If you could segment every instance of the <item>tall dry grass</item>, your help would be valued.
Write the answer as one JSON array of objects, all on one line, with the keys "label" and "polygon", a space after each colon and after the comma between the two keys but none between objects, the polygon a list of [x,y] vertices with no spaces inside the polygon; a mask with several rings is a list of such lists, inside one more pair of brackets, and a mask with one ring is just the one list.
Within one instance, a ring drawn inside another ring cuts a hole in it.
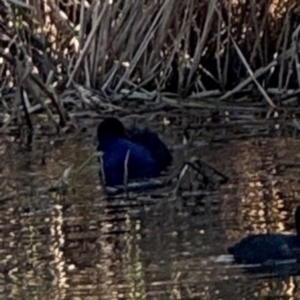
[{"label": "tall dry grass", "polygon": [[21,99],[23,93],[19,91],[20,100],[26,107],[26,101],[37,101],[47,112],[47,102],[40,100],[45,98],[60,115],[60,120],[63,124],[66,118],[56,95],[63,90],[78,84],[114,95],[119,93],[122,88],[166,91],[175,93],[182,97],[194,93],[207,96],[213,90],[219,99],[231,98],[235,93],[251,87],[251,91],[257,91],[270,105],[274,106],[267,91],[280,95],[286,95],[290,90],[298,92],[300,81],[298,45],[300,6],[296,1],[270,0],[190,0],[183,1],[173,0],[71,0],[67,1],[53,0],[40,1],[36,0],[0,0],[1,25],[0,50],[1,61],[0,70],[0,90],[4,94],[8,87],[21,87],[29,94],[29,99]]}]

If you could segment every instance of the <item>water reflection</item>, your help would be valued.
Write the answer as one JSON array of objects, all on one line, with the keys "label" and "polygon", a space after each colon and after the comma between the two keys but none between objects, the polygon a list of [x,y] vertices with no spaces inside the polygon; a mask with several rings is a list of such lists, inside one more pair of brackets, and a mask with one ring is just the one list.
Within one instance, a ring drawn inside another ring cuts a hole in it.
[{"label": "water reflection", "polygon": [[[182,162],[193,156],[199,156],[232,178],[228,184],[202,194],[197,193],[198,184],[188,182],[196,179],[191,173],[176,197],[167,194],[173,187],[169,186],[137,196],[132,194],[128,201],[121,197],[108,200],[99,185],[96,165],[92,163],[83,168],[79,168],[94,151],[84,137],[57,144],[41,140],[37,141],[32,152],[23,151],[17,144],[3,141],[1,147],[4,159],[0,163],[2,181],[0,199],[0,220],[1,232],[0,269],[1,273],[0,292],[3,298],[26,299],[32,297],[44,299],[239,299],[259,299],[272,298],[299,299],[298,276],[274,277],[248,273],[234,265],[215,264],[215,257],[226,252],[226,248],[250,232],[280,232],[294,230],[293,210],[299,202],[299,169],[293,166],[298,162],[300,142],[293,139],[247,139],[243,141],[232,141],[226,144],[218,143],[203,147],[188,147],[174,152],[175,162],[169,174],[175,174]],[[73,167],[66,182],[62,182],[62,175],[69,167]]]}]

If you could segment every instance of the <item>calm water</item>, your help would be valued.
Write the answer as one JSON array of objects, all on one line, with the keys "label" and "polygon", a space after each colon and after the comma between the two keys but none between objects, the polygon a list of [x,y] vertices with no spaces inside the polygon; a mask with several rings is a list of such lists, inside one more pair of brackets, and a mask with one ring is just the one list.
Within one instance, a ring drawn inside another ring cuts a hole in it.
[{"label": "calm water", "polygon": [[[191,170],[185,177],[177,194],[172,193],[176,184],[170,184],[161,189],[140,194],[130,194],[130,199],[125,199],[122,195],[108,200],[101,188],[98,181],[96,158],[82,166],[94,151],[92,139],[87,134],[65,137],[53,143],[50,138],[36,137],[32,151],[28,151],[6,136],[0,137],[1,168],[0,209],[1,246],[0,251],[0,289],[1,299],[224,299],[299,299],[297,269],[291,276],[288,271],[278,276],[273,274],[251,273],[236,265],[214,262],[218,256],[226,253],[227,247],[250,232],[293,232],[293,210],[300,202],[300,140],[275,134],[271,137],[246,137],[241,135],[267,132],[274,125],[260,122],[258,126],[239,126],[238,130],[213,128],[204,132],[197,129],[191,130],[190,137],[197,141],[208,141],[207,145],[176,147],[183,141],[183,129],[175,122],[165,129],[153,120],[153,128],[159,130],[170,145],[174,147],[174,163],[166,177],[171,177],[179,172],[182,163],[194,156],[200,157],[217,169],[230,177],[230,182],[205,193],[199,191],[199,177]],[[231,137],[226,142],[221,140],[221,136]]]}]

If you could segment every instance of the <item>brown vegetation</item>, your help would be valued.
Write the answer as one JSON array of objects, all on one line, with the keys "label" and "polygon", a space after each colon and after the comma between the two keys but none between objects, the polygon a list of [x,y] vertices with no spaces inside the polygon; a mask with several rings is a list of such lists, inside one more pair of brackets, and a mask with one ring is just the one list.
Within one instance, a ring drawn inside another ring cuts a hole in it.
[{"label": "brown vegetation", "polygon": [[[165,99],[192,97],[198,99],[210,97],[220,100],[231,99],[243,93],[256,99],[263,99],[273,108],[280,103],[271,99],[275,93],[277,100],[299,95],[300,74],[298,68],[298,43],[300,10],[296,1],[270,0],[213,0],[209,1],[199,0],[180,1],[176,0],[100,0],[76,1],[0,0],[0,7],[1,34],[0,39],[0,90],[2,94],[2,125],[12,118],[20,118],[17,107],[21,107],[29,114],[34,111],[43,110],[53,124],[65,124],[68,117],[63,97],[57,96],[67,89],[73,89],[82,96],[82,89],[89,90],[94,89],[100,101],[118,101],[129,93],[138,96],[145,94],[147,99],[159,96]],[[25,115],[28,124],[30,118]],[[82,101],[89,105],[90,101]]]}]

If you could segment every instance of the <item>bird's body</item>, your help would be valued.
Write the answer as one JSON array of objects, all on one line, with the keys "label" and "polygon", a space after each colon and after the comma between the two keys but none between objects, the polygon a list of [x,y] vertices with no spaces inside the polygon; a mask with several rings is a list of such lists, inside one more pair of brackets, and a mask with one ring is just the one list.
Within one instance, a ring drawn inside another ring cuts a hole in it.
[{"label": "bird's body", "polygon": [[239,242],[232,246],[228,248],[228,252],[233,255],[234,259],[237,263],[248,264],[261,264],[270,261],[290,259],[297,259],[300,252],[300,206],[298,206],[295,213],[295,222],[296,226],[297,234],[291,234],[287,235],[283,234],[252,234],[244,238]]},{"label": "bird's body", "polygon": [[131,129],[127,132],[122,124],[118,119],[112,118],[107,118],[98,126],[98,146],[97,150],[103,152],[102,159],[105,183],[110,186],[119,185],[126,183],[131,180],[136,179],[140,179],[154,177],[158,176],[172,161],[172,157],[169,151],[156,134],[148,130]]},{"label": "bird's body", "polygon": [[250,235],[241,240],[240,242],[231,247],[229,247],[228,252],[233,255],[236,262],[242,264],[258,264],[266,262],[272,260],[282,260],[294,258],[293,247],[290,247],[289,239],[293,244],[295,241],[295,236],[287,236],[271,234],[258,234],[256,235]]}]

